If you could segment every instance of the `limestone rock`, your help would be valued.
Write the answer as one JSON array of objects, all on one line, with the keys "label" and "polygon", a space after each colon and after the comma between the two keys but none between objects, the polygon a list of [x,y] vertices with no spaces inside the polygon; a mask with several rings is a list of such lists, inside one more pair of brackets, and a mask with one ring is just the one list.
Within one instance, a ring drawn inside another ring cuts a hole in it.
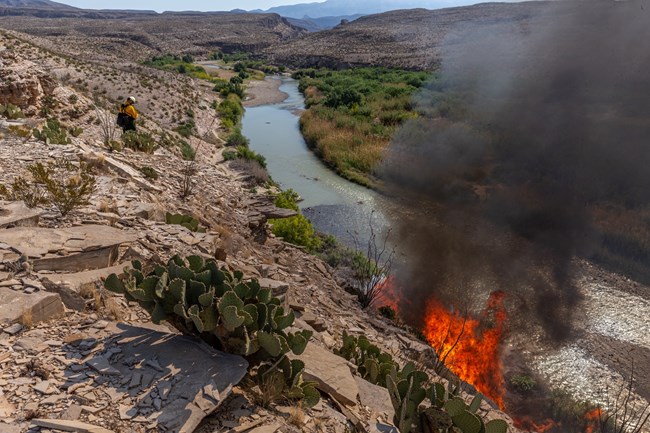
[{"label": "limestone rock", "polygon": [[[146,396],[153,401],[152,394],[154,390],[161,396],[162,411],[148,419],[154,421],[166,429],[181,432],[192,432],[206,416],[213,412],[225,399],[230,393],[232,388],[246,375],[248,362],[242,357],[223,353],[212,348],[202,341],[193,337],[166,333],[143,328],[120,324],[117,327],[123,331],[115,337],[120,345],[121,355],[135,364],[147,365],[153,360],[160,369],[158,377],[173,373],[175,378],[172,382],[162,381],[148,390]],[[121,362],[114,362],[111,367],[120,371],[130,382],[133,371]]]},{"label": "limestone rock", "polygon": [[381,415],[383,419],[392,421],[394,414],[394,409],[387,389],[371,383],[360,377],[355,375],[354,378],[358,386],[360,401],[362,405],[367,407],[377,415]]},{"label": "limestone rock", "polygon": [[41,214],[41,210],[28,208],[22,201],[17,201],[15,202],[0,202],[0,228],[13,227],[21,226],[22,227],[32,227],[37,225],[39,218]]},{"label": "limestone rock", "polygon": [[33,419],[32,422],[36,426],[72,432],[87,433],[116,433],[111,430],[78,421],[67,420],[39,419]]},{"label": "limestone rock", "polygon": [[31,322],[36,323],[48,320],[51,318],[61,316],[64,312],[64,306],[59,295],[55,293],[50,293],[41,291],[29,294],[12,290],[4,287],[0,287],[0,322],[14,322],[19,321],[24,314],[31,315]]},{"label": "limestone rock", "polygon": [[308,344],[302,355],[294,357],[302,360],[305,364],[305,371],[303,375],[304,381],[314,381],[318,383],[317,388],[329,394],[341,403],[351,406],[356,406],[359,390],[356,382],[345,359],[315,344]]},{"label": "limestone rock", "polygon": [[33,270],[63,270],[71,272],[102,268],[111,265],[116,258],[118,245],[136,240],[137,236],[115,228],[99,225],[85,225],[76,227],[57,229],[35,228],[14,228],[3,231],[3,242],[25,255],[32,258]]}]

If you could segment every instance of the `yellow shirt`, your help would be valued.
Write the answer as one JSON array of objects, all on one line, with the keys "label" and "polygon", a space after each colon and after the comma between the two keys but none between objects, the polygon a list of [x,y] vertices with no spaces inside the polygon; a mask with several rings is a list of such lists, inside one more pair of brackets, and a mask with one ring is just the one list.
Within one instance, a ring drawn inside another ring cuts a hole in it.
[{"label": "yellow shirt", "polygon": [[121,108],[121,111],[125,113],[134,119],[136,119],[138,118],[138,114],[136,109],[135,108],[132,104],[125,104],[123,111]]}]

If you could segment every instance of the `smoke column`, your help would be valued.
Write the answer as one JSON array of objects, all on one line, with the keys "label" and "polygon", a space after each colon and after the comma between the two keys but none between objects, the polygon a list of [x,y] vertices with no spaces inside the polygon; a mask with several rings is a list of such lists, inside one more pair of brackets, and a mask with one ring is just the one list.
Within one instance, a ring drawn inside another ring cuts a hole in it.
[{"label": "smoke column", "polygon": [[427,115],[404,125],[394,138],[381,172],[388,194],[401,201],[404,212],[391,216],[408,263],[397,271],[407,313],[415,322],[422,319],[424,300],[433,295],[451,307],[462,301],[484,302],[490,290],[505,290],[527,321],[542,326],[549,338],[562,339],[570,335],[572,315],[581,298],[573,282],[573,257],[590,255],[602,242],[593,223],[594,210],[606,206],[620,206],[626,210],[647,208],[650,198],[650,7],[644,2],[551,2],[524,19],[455,29],[442,44],[441,78],[421,92],[416,103]]}]

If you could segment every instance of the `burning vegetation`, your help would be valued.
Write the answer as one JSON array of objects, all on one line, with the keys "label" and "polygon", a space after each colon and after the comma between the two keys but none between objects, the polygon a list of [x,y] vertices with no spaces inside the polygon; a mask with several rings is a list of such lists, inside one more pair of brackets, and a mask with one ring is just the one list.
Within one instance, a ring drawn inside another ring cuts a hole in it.
[{"label": "burning vegetation", "polygon": [[[420,328],[444,365],[504,408],[508,405],[501,355],[503,340],[513,333],[539,339],[550,346],[574,339],[573,324],[579,314],[582,295],[576,284],[575,257],[583,257],[642,281],[650,281],[650,232],[647,225],[650,209],[650,147],[646,144],[650,133],[650,58],[644,45],[634,41],[650,40],[650,10],[640,2],[550,3],[544,12],[530,17],[525,25],[497,24],[479,34],[462,27],[453,36],[460,42],[443,55],[440,77],[416,98],[422,117],[408,122],[395,135],[381,172],[386,193],[401,201],[404,212],[392,216],[406,260],[394,267],[400,289],[393,288],[393,302],[412,325]],[[521,414],[519,428],[541,432],[571,429],[545,417],[532,419]]]}]

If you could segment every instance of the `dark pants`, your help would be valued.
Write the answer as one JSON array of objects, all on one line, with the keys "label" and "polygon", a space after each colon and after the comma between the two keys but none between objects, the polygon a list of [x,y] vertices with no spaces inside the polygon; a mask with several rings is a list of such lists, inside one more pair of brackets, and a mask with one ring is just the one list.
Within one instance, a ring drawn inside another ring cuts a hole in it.
[{"label": "dark pants", "polygon": [[121,128],[123,128],[123,132],[129,131],[131,130],[135,131],[136,130],[135,119],[129,116],[128,115],[125,125]]}]

